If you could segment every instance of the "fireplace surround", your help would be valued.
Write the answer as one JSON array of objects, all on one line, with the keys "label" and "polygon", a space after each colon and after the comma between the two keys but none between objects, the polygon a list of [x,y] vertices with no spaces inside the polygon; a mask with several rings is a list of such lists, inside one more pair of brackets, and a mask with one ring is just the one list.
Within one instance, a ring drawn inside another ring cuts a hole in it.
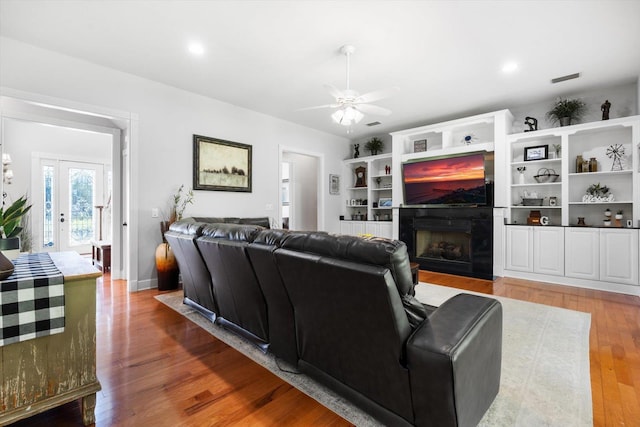
[{"label": "fireplace surround", "polygon": [[400,208],[399,239],[406,243],[411,261],[416,262],[420,265],[420,269],[486,279],[493,280],[493,208],[487,207],[440,207],[436,208]]}]

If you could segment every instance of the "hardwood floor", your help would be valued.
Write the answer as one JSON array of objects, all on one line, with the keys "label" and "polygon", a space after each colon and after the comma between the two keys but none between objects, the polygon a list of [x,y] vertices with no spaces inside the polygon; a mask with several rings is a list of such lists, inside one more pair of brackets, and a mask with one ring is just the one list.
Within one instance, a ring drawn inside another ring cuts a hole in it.
[{"label": "hardwood floor", "polygon": [[[97,395],[96,426],[206,426],[210,425],[277,426],[291,425],[346,426],[350,424],[204,331],[153,298],[159,291],[151,290],[128,295],[124,281],[110,281],[108,274],[98,285],[98,376],[104,389]],[[609,293],[505,278],[492,282],[420,271],[422,281],[592,313],[590,355],[594,426],[640,426],[640,298]],[[13,426],[82,426],[79,402],[74,402],[19,422]]]}]

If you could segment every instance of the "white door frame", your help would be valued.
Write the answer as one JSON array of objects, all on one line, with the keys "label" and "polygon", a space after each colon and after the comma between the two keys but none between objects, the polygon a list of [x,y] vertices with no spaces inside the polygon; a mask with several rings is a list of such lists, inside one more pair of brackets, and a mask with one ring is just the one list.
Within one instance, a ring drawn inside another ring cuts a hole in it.
[{"label": "white door frame", "polygon": [[[138,177],[131,173],[131,165],[137,163],[138,149],[138,115],[133,113],[80,103],[63,99],[25,92],[0,86],[0,147],[3,147],[4,134],[1,129],[5,117],[80,129],[111,133],[113,142],[112,157],[112,185],[113,189],[112,206],[113,233],[112,238],[112,267],[111,278],[116,279],[124,279],[128,281],[128,291],[138,291],[138,262],[137,217],[132,213],[137,211],[137,200],[130,194],[137,194]],[[122,183],[123,174],[129,174],[127,200],[123,200]],[[128,153],[128,167],[123,168],[121,158],[124,148]],[[122,247],[122,241],[129,243],[127,248]],[[0,181],[0,188],[5,189]]]},{"label": "white door frame", "polygon": [[[325,210],[326,196],[325,192],[326,180],[323,178],[325,174],[325,155],[322,153],[301,149],[302,148],[279,145],[278,154],[278,197],[277,222],[282,227],[282,170],[281,166],[283,161],[283,153],[287,152],[304,155],[316,158],[318,162],[317,179],[317,230],[321,231],[325,231]],[[291,196],[291,178],[290,180],[290,198]],[[290,171],[290,179],[291,177],[291,169]]]}]

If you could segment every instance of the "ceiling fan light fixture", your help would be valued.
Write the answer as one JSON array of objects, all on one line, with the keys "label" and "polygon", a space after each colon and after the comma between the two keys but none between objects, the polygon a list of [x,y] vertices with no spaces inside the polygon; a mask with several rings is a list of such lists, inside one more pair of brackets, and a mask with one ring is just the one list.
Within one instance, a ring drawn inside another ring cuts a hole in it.
[{"label": "ceiling fan light fixture", "polygon": [[344,126],[349,126],[355,123],[359,123],[364,117],[362,113],[356,109],[350,106],[348,106],[335,111],[331,116],[334,121]]}]

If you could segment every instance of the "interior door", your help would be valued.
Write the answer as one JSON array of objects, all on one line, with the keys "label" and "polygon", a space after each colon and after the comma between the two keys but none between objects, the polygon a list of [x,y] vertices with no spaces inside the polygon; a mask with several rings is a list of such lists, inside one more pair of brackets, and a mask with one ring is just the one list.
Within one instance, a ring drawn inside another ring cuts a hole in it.
[{"label": "interior door", "polygon": [[45,250],[62,251],[75,251],[82,254],[91,253],[91,241],[101,239],[103,225],[100,220],[100,211],[98,207],[103,205],[103,165],[84,162],[42,160],[43,186],[43,245]]}]

